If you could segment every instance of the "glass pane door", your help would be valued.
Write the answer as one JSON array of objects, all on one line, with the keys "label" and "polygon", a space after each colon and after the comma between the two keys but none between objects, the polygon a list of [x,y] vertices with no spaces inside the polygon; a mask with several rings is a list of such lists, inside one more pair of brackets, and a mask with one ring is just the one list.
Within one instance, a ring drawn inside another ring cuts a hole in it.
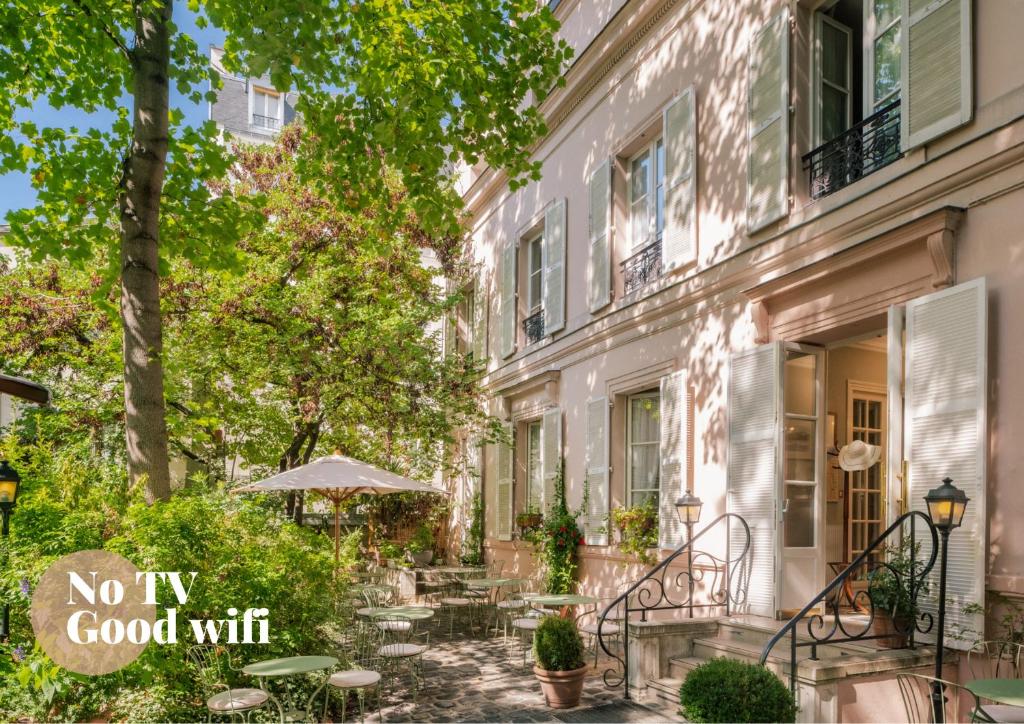
[{"label": "glass pane door", "polygon": [[849,487],[849,521],[848,560],[852,560],[870,545],[885,527],[885,490],[882,470],[885,464],[886,416],[886,398],[884,394],[851,388],[849,418],[850,441],[860,440],[869,444],[882,447],[882,456],[879,462],[864,471],[852,471],[848,473]]}]

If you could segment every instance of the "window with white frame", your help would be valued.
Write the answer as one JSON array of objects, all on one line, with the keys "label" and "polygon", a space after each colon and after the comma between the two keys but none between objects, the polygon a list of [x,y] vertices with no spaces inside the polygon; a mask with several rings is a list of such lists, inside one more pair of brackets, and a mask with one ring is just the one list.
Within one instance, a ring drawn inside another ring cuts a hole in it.
[{"label": "window with white frame", "polygon": [[527,242],[527,313],[532,314],[540,310],[542,305],[543,256],[542,235],[538,235]]},{"label": "window with white frame", "polygon": [[540,510],[543,485],[543,477],[541,453],[542,435],[542,422],[538,420],[527,424],[527,487],[525,499],[527,508],[536,511]]},{"label": "window with white frame", "polygon": [[631,159],[629,165],[629,184],[630,242],[634,251],[638,250],[656,239],[660,239],[664,224],[664,142],[659,138],[646,147]]},{"label": "window with white frame", "polygon": [[252,97],[252,113],[251,122],[254,127],[267,130],[277,130],[282,126],[283,116],[283,100],[281,94],[275,90],[254,86]]},{"label": "window with white frame", "polygon": [[866,4],[865,11],[866,34],[871,41],[867,51],[871,56],[865,63],[869,70],[870,97],[871,105],[864,113],[873,113],[899,97],[900,91],[901,61],[901,15],[900,0],[863,0]]},{"label": "window with white frame", "polygon": [[649,501],[657,506],[660,487],[660,461],[661,457],[660,442],[660,392],[656,390],[628,396],[627,401],[627,426],[626,445],[627,497],[629,506],[634,507],[642,505]]}]

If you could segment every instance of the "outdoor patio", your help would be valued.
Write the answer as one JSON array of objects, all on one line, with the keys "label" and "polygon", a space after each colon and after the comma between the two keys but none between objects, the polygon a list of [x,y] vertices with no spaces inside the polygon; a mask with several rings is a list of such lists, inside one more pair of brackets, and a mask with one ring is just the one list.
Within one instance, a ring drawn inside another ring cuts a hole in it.
[{"label": "outdoor patio", "polygon": [[[510,722],[684,721],[672,711],[651,709],[637,705],[629,708],[616,707],[613,714],[607,706],[623,703],[621,688],[610,689],[600,679],[607,662],[602,658],[597,669],[590,668],[580,706],[569,710],[550,709],[546,706],[531,665],[524,667],[518,653],[510,661],[501,636],[483,639],[457,635],[450,641],[441,638],[424,656],[423,669],[424,684],[413,701],[412,691],[406,687],[385,697],[382,703],[383,720],[390,722],[428,721],[433,722],[505,721]],[[368,707],[366,721],[381,721],[376,712]],[[350,708],[347,720],[355,719]]]}]

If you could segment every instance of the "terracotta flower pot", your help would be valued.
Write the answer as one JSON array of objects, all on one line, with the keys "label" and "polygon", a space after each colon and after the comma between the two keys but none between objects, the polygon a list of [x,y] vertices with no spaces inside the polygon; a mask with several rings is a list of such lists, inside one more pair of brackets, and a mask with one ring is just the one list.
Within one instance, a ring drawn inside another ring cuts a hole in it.
[{"label": "terracotta flower pot", "polygon": [[908,641],[907,635],[901,631],[909,631],[909,623],[901,621],[898,631],[891,616],[883,611],[876,610],[871,626],[871,635],[878,636],[883,636],[887,638],[880,638],[875,640],[876,647],[880,649],[899,649],[906,648]]},{"label": "terracotta flower pot", "polygon": [[578,669],[570,671],[550,671],[534,666],[534,673],[540,683],[547,704],[550,708],[563,709],[574,707],[578,705],[582,694],[583,684],[588,667],[585,665]]}]

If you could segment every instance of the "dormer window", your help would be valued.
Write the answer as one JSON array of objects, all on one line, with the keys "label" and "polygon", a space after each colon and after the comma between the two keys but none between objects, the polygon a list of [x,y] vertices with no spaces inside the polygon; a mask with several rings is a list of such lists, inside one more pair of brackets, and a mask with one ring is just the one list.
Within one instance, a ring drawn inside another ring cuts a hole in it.
[{"label": "dormer window", "polygon": [[272,89],[253,86],[252,101],[251,124],[254,129],[267,132],[273,132],[279,130],[283,124],[283,100],[280,93]]}]

